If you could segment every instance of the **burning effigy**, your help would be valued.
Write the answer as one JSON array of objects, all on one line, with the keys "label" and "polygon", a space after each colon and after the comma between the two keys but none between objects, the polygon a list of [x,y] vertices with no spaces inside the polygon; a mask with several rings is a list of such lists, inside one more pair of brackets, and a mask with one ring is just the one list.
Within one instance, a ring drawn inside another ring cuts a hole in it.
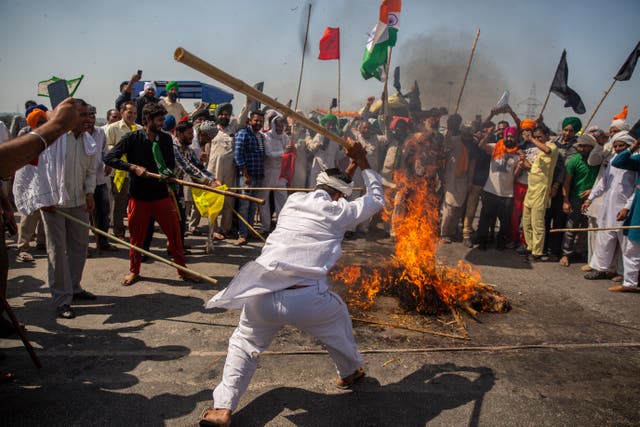
[{"label": "burning effigy", "polygon": [[475,318],[478,312],[507,312],[511,308],[508,300],[491,286],[482,282],[480,274],[468,263],[461,260],[454,266],[448,265],[436,258],[439,245],[440,199],[429,179],[416,179],[400,169],[394,172],[395,189],[387,189],[387,207],[383,215],[384,220],[391,221],[395,235],[394,253],[382,262],[375,265],[349,265],[333,272],[332,279],[344,283],[347,288],[346,300],[352,310],[362,313],[372,306],[378,296],[384,295],[396,297],[405,311],[433,315],[451,311],[456,317],[462,310]]}]

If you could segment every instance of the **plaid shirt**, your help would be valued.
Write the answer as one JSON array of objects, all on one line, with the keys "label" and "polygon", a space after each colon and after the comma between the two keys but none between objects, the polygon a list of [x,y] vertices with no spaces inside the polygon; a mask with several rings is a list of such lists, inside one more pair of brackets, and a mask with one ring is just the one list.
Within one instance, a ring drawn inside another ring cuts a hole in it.
[{"label": "plaid shirt", "polygon": [[179,169],[177,176],[181,170],[183,174],[189,175],[195,182],[201,182],[214,178],[199,161],[196,156],[194,151],[189,147],[181,146],[175,139],[173,146],[176,165],[176,169]]},{"label": "plaid shirt", "polygon": [[237,168],[238,176],[242,176],[242,169],[246,168],[251,178],[256,179],[262,179],[264,176],[264,159],[265,155],[264,142],[264,136],[260,131],[257,136],[253,132],[251,128],[248,126],[236,132],[235,139],[234,158]]}]

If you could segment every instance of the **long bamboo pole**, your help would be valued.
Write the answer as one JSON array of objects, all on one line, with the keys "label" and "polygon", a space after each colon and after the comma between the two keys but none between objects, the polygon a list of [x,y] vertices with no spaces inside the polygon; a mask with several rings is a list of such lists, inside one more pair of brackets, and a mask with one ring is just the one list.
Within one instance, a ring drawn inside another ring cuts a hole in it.
[{"label": "long bamboo pole", "polygon": [[388,117],[389,117],[388,88],[389,74],[391,58],[393,47],[390,47],[388,53],[387,61],[385,66],[387,67],[385,72],[386,76],[384,84],[383,95],[383,115],[384,119],[383,119],[385,134],[386,136],[386,131],[389,122]]},{"label": "long bamboo pole", "polygon": [[480,28],[478,28],[476,34],[472,47],[470,55],[465,73],[465,76],[460,91],[457,101],[455,110],[454,114],[457,114],[458,112],[464,89],[467,81],[468,76],[472,62],[476,47],[480,34]]},{"label": "long bamboo pole", "polygon": [[[284,187],[229,187],[229,190],[235,191],[236,190],[244,190],[248,191],[252,190],[259,191],[277,191],[298,192],[307,192],[314,191],[316,188],[300,188],[288,187],[290,188]],[[352,190],[355,191],[364,191],[367,187],[353,187]]]},{"label": "long bamboo pole", "polygon": [[231,191],[227,191],[218,189],[205,185],[182,180],[175,178],[167,178],[163,177],[159,174],[153,173],[146,170],[145,176],[150,178],[161,179],[165,180],[168,182],[174,182],[178,184],[209,191],[226,196],[233,197],[246,200],[257,203],[261,205],[265,204],[265,200],[248,195],[235,193]]},{"label": "long bamboo pole", "polygon": [[0,296],[0,300],[5,312],[7,313],[16,332],[19,336],[33,363],[38,369],[42,368],[42,365],[32,346],[13,311],[7,300],[4,297]]},{"label": "long bamboo pole", "polygon": [[55,213],[64,217],[67,219],[72,221],[89,229],[95,233],[112,240],[130,249],[134,250],[177,269],[181,271],[189,273],[213,284],[217,284],[217,280],[208,276],[202,274],[198,272],[165,259],[144,249],[140,248],[99,229],[84,222],[73,216],[59,210],[55,210]]},{"label": "long bamboo pole", "polygon": [[249,223],[241,214],[234,209],[232,209],[233,212],[241,222],[242,222],[259,238],[264,242],[266,242],[266,239],[251,225]]},{"label": "long bamboo pole", "polygon": [[562,228],[548,230],[552,233],[565,232],[579,232],[596,231],[619,230],[640,229],[640,225],[636,225],[634,226],[622,226],[608,227],[604,227],[596,228],[598,227],[588,228]]},{"label": "long bamboo pole", "polygon": [[263,93],[258,91],[249,85],[201,59],[179,46],[174,53],[174,59],[228,86],[237,91],[242,93],[267,105],[283,114],[283,115],[292,117],[298,122],[302,124],[306,127],[334,141],[344,148],[348,148],[350,145],[347,140],[328,130],[288,107]]},{"label": "long bamboo pole", "polygon": [[339,57],[337,61],[338,63],[338,96],[337,101],[338,117],[340,117],[341,109],[341,68],[340,59]]},{"label": "long bamboo pole", "polygon": [[608,95],[617,81],[618,80],[614,79],[613,80],[609,87],[604,93],[600,101],[599,102],[583,128],[583,129],[587,129],[602,104],[604,100]]},{"label": "long bamboo pole", "polygon": [[302,77],[303,75],[304,63],[307,45],[309,28],[311,11],[311,3],[309,3],[308,8],[308,14],[306,28],[305,37],[303,47],[300,72],[295,102],[294,106],[294,110],[297,110],[298,106],[299,96],[301,88]]}]

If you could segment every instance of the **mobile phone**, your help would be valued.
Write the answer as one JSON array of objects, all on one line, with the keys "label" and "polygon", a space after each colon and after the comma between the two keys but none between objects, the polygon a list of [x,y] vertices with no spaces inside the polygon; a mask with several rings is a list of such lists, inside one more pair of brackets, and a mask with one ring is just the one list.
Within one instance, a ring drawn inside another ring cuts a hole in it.
[{"label": "mobile phone", "polygon": [[142,76],[142,70],[140,69],[138,69],[137,72],[138,77],[141,78]]},{"label": "mobile phone", "polygon": [[67,82],[65,79],[61,79],[49,84],[47,88],[52,108],[56,109],[56,106],[69,97],[69,92]]}]

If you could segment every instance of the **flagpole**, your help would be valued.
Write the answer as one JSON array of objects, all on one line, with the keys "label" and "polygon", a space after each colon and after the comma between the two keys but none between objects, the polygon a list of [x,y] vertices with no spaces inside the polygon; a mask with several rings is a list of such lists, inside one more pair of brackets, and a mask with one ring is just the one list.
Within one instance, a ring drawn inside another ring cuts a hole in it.
[{"label": "flagpole", "polygon": [[608,95],[617,81],[618,80],[614,79],[609,87],[604,93],[600,101],[591,115],[583,128],[583,129],[587,129],[589,126],[595,115],[599,109],[602,104],[604,100]]},{"label": "flagpole", "polygon": [[338,58],[338,95],[337,100],[338,118],[340,117],[341,109],[341,69],[340,58]]},{"label": "flagpole", "polygon": [[461,100],[466,83],[470,69],[472,61],[475,51],[477,43],[480,33],[480,28],[478,28],[476,34],[472,47],[463,82],[458,98],[454,114],[457,114],[458,112]]},{"label": "flagpole", "polygon": [[546,107],[548,101],[550,97],[551,91],[548,91],[547,95],[543,104],[541,110],[539,114],[539,116],[543,116],[542,115]]},{"label": "flagpole", "polygon": [[294,110],[298,110],[299,93],[300,95],[302,76],[303,76],[304,62],[307,44],[311,10],[311,3],[309,3],[308,8],[308,15],[306,29],[304,42],[302,56],[301,64],[301,68],[299,76],[299,80],[297,90],[294,108]]},{"label": "flagpole", "polygon": [[388,101],[388,87],[390,64],[393,47],[390,47],[389,49],[387,61],[386,66],[386,76],[384,84],[383,95],[383,112],[384,118],[383,117],[384,130],[386,136],[386,132],[388,121],[389,110]]}]

